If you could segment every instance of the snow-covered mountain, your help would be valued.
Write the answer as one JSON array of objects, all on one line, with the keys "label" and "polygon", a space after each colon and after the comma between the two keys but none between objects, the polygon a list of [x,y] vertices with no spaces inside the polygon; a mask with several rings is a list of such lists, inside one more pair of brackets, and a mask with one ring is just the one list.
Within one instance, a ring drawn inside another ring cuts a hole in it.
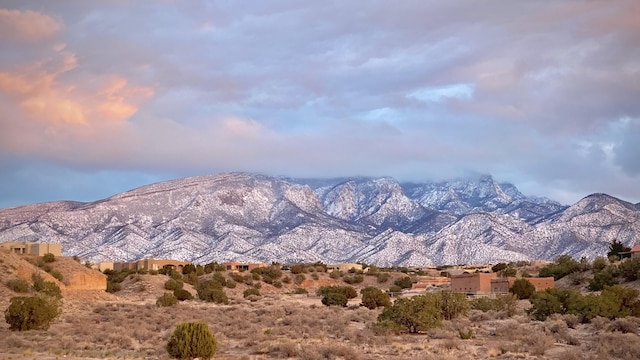
[{"label": "snow-covered mountain", "polygon": [[591,257],[606,253],[608,245],[615,238],[630,246],[636,242],[640,233],[640,205],[628,203],[603,194],[594,194],[569,207],[547,199],[527,197],[511,184],[500,184],[490,177],[418,184],[402,184],[391,178],[360,178],[312,180],[288,179],[241,173],[230,173],[181,179],[149,185],[91,203],[55,202],[0,209],[0,241],[41,241],[62,243],[65,255],[75,255],[95,261],[140,259],[145,257],[170,258],[206,263],[211,261],[350,262],[357,261],[385,266],[400,265],[453,264],[521,260],[538,258],[551,259],[560,254]]}]

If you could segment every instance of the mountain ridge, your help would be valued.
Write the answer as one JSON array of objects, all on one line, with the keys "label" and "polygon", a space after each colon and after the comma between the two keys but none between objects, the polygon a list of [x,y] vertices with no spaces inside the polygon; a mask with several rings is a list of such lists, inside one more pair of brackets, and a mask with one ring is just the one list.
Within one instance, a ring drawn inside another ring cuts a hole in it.
[{"label": "mountain ridge", "polygon": [[491,262],[551,258],[564,253],[577,257],[603,255],[610,241],[617,239],[628,245],[636,243],[640,230],[640,210],[638,206],[605,194],[591,194],[569,207],[548,199],[524,196],[513,184],[498,182],[489,175],[449,181],[417,183],[401,183],[392,178],[292,179],[245,173],[225,173],[178,179],[146,185],[97,201],[85,203],[65,201],[34,204],[0,210],[0,241],[46,241],[62,243],[66,255],[76,255],[95,261],[105,260],[118,261],[152,257],[165,257],[202,262],[235,260],[244,261],[281,261],[365,262],[380,265],[437,265],[447,263]]}]

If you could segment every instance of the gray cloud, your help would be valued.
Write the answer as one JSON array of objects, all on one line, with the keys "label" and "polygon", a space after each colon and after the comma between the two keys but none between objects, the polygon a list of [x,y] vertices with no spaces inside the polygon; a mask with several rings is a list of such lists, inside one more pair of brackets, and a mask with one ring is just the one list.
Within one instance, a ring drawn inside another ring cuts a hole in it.
[{"label": "gray cloud", "polygon": [[[20,1],[4,2],[9,11],[31,11],[53,19],[60,27],[35,45],[10,42],[0,45],[0,149],[6,158],[35,159],[80,171],[117,171],[188,175],[222,171],[249,171],[296,176],[386,175],[415,180],[461,175],[469,171],[494,174],[539,195],[553,194],[569,203],[590,192],[607,191],[633,201],[640,201],[637,137],[637,120],[640,116],[640,29],[633,17],[640,9],[636,1],[627,0],[614,3],[595,1],[518,2],[414,1],[391,3],[264,1],[247,8],[224,2],[142,2],[67,1],[47,2],[34,8]],[[435,90],[462,88],[469,90],[461,95],[433,96]],[[629,119],[626,132],[612,130],[623,119]],[[28,92],[19,86],[36,83]],[[17,171],[9,166],[2,173]],[[430,97],[413,96],[432,92]],[[45,104],[43,111],[33,104]]]}]

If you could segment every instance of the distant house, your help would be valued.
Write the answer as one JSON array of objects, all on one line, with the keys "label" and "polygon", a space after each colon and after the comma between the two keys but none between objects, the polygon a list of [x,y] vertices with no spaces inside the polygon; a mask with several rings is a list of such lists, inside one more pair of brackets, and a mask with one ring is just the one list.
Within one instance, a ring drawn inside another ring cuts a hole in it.
[{"label": "distant house", "polygon": [[464,274],[451,276],[451,291],[456,292],[470,294],[491,294],[491,279],[497,278],[497,273],[466,273]]},{"label": "distant house", "polygon": [[129,262],[117,262],[113,263],[113,269],[116,271],[121,271],[125,269],[137,271],[144,270],[159,270],[165,268],[176,269],[174,270],[182,271],[182,268],[187,265],[192,264],[191,262],[187,262],[175,260],[159,259],[153,259],[149,258],[141,260]]},{"label": "distant house", "polygon": [[630,251],[631,257],[632,258],[640,258],[640,244],[633,246]]},{"label": "distant house", "polygon": [[451,279],[449,277],[439,276],[420,276],[417,282],[413,284],[411,290],[425,290],[430,287],[445,285],[449,285],[451,283]]},{"label": "distant house", "polygon": [[8,242],[0,243],[0,247],[5,248],[17,254],[26,255],[33,255],[42,256],[48,253],[50,253],[56,256],[61,256],[62,248],[61,244],[50,243],[46,243],[22,242],[15,242]]},{"label": "distant house", "polygon": [[362,264],[354,263],[341,263],[337,264],[327,265],[327,271],[330,272],[338,270],[343,272],[347,272],[351,270],[352,269],[356,271],[360,271],[364,270]]},{"label": "distant house", "polygon": [[230,271],[250,271],[256,268],[264,268],[269,266],[268,264],[264,263],[250,263],[230,262],[221,263],[223,267],[224,265],[225,270]]}]

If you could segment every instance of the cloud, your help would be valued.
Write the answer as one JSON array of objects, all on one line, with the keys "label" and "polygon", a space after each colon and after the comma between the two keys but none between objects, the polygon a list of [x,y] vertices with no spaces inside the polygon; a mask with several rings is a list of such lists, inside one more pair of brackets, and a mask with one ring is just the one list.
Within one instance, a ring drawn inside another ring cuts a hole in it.
[{"label": "cloud", "polygon": [[33,11],[23,11],[0,8],[0,40],[10,41],[20,43],[34,43],[50,39],[57,35],[62,30],[62,25],[51,17],[45,14]]},{"label": "cloud", "polygon": [[[400,4],[329,1],[306,3],[272,0],[248,8],[219,2],[98,2],[94,3],[46,2],[33,9],[19,1],[7,1],[17,10],[3,9],[0,15],[14,19],[0,26],[13,26],[12,39],[0,45],[0,148],[6,155],[51,162],[79,169],[162,172],[186,175],[239,170],[298,176],[388,175],[414,180],[462,175],[468,171],[493,174],[505,180],[522,183],[541,196],[547,190],[567,198],[604,189],[625,189],[623,195],[640,200],[640,193],[631,186],[640,176],[633,160],[637,151],[637,127],[631,119],[622,132],[611,129],[623,119],[640,118],[640,28],[634,17],[640,10],[636,0],[620,0],[613,4],[596,1],[516,2],[506,1],[491,3],[405,1]],[[27,17],[44,25],[36,37],[19,28]]]}]

